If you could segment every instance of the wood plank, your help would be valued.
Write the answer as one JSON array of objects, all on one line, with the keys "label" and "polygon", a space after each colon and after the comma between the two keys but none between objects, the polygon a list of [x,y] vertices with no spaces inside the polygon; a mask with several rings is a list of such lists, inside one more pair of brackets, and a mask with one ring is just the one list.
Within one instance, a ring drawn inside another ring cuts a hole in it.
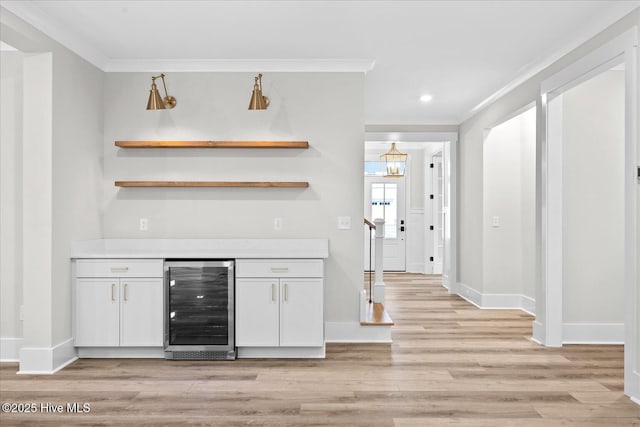
[{"label": "wood plank", "polygon": [[115,141],[115,146],[122,148],[286,148],[307,149],[309,145],[308,141]]},{"label": "wood plank", "polygon": [[374,302],[368,305],[367,311],[365,315],[365,319],[360,322],[361,325],[366,326],[390,326],[395,325],[393,321],[385,310],[383,304]]},{"label": "wood plank", "polygon": [[256,188],[305,188],[309,187],[309,183],[304,181],[287,182],[275,181],[258,181],[254,182],[240,181],[115,181],[115,187],[201,187],[209,187]]},{"label": "wood plank", "polygon": [[515,427],[580,426],[621,426],[640,425],[640,408],[624,396],[622,388],[624,348],[620,345],[573,345],[560,348],[547,348],[529,343],[533,317],[514,310],[480,310],[457,296],[448,294],[439,277],[414,274],[385,273],[386,310],[394,321],[391,344],[355,343],[328,343],[325,359],[242,359],[234,361],[169,361],[161,359],[80,359],[53,375],[17,375],[18,363],[0,363],[0,392],[3,402],[27,402],[46,403],[87,402],[92,405],[89,414],[0,413],[0,425],[213,425],[229,427],[248,425],[279,426],[511,426]]}]

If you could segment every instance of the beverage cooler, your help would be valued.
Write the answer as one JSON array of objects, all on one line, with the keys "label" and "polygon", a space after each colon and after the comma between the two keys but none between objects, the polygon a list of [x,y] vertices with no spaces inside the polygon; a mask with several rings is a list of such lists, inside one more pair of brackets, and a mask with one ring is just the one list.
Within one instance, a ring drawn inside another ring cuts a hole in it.
[{"label": "beverage cooler", "polygon": [[231,360],[236,358],[234,322],[234,260],[199,260],[167,259],[164,264],[165,280],[164,347],[166,359],[181,360]]}]

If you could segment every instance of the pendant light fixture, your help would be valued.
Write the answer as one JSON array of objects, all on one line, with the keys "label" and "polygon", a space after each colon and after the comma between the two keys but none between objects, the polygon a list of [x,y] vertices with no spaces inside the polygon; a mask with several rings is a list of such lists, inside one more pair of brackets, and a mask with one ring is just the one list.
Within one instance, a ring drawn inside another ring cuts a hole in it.
[{"label": "pendant light fixture", "polygon": [[[173,109],[177,104],[177,100],[173,96],[169,96],[167,92],[165,80],[165,74],[161,74],[158,76],[152,76],[152,84],[150,92],[149,98],[146,109],[149,110]],[[165,97],[162,98],[157,88],[155,80],[159,78],[162,80],[164,88]]]},{"label": "pendant light fixture", "polygon": [[397,143],[393,142],[390,149],[384,154],[380,156],[380,159],[385,161],[386,167],[386,177],[400,177],[404,176],[406,164],[407,155],[406,153],[402,153],[396,148],[396,144]]},{"label": "pendant light fixture", "polygon": [[254,85],[248,109],[251,110],[266,110],[269,105],[269,99],[262,94],[262,84],[261,82],[262,74],[258,74],[254,79]]}]

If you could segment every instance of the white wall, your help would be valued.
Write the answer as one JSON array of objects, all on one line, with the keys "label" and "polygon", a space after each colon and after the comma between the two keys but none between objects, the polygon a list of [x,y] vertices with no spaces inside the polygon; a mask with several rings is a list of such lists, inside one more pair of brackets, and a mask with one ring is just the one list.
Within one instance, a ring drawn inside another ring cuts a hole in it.
[{"label": "white wall", "polygon": [[[45,92],[25,94],[40,111],[41,117],[35,117],[36,111],[25,102],[25,117],[34,115],[33,124],[25,124],[24,139],[33,137],[37,144],[24,144],[23,157],[24,191],[23,249],[30,260],[23,264],[24,339],[30,353],[26,368],[21,357],[21,369],[50,372],[58,362],[63,363],[71,351],[71,282],[69,257],[71,240],[101,238],[102,171],[103,73],[96,68],[7,11],[3,9],[0,15],[0,32],[2,40],[17,48],[34,61],[34,67],[29,67],[35,74],[31,76]],[[48,73],[35,73],[36,67],[43,66],[47,56],[49,62]]]},{"label": "white wall", "polygon": [[23,337],[22,324],[19,318],[19,308],[22,303],[22,124],[23,53],[19,52],[0,52],[0,233],[1,237],[0,242],[0,341],[0,358],[17,358],[16,350],[9,350],[10,343],[7,339]]},{"label": "white wall", "polygon": [[521,280],[522,286],[521,290],[522,294],[534,300],[536,295],[536,109],[532,108],[520,116],[520,173],[521,184],[520,199],[521,213],[522,273]]},{"label": "white wall", "polygon": [[[595,37],[574,50],[508,93],[498,99],[463,122],[460,126],[459,161],[459,189],[458,200],[459,212],[458,281],[479,292],[483,292],[483,265],[481,257],[476,256],[483,250],[483,178],[482,157],[483,131],[529,104],[539,100],[540,82],[632,27],[640,25],[640,9],[637,9]],[[537,137],[536,150],[540,150],[541,126],[541,118],[538,118],[536,128]],[[539,185],[537,185],[536,204],[538,211],[540,208]],[[540,227],[539,212],[536,221],[536,228]],[[537,172],[536,181],[539,184],[540,177]],[[540,242],[536,240],[536,248]]]},{"label": "white wall", "polygon": [[624,231],[624,71],[608,71],[568,91],[563,94],[563,305],[563,322],[568,323],[624,323],[623,253]]},{"label": "white wall", "polygon": [[[535,297],[534,281],[535,273],[535,109],[531,109],[491,129],[486,137],[484,147],[483,180],[484,213],[483,292],[490,294],[518,294],[531,298]],[[498,221],[498,227],[493,225],[494,216]]]},{"label": "white wall", "polygon": [[[104,238],[150,237],[187,238],[328,238],[330,255],[326,265],[326,320],[330,322],[359,321],[358,293],[363,283],[363,229],[362,225],[364,124],[363,119],[364,75],[357,73],[267,73],[263,78],[264,92],[272,101],[267,111],[247,111],[253,76],[248,73],[167,73],[168,92],[178,99],[174,110],[145,111],[150,83],[150,73],[107,73],[105,78],[104,185]],[[211,149],[167,149],[124,150],[114,146],[114,140],[309,140],[309,150]],[[113,181],[122,179],[149,180],[185,180],[310,181],[309,189],[205,189],[116,189]],[[337,216],[352,216],[352,230],[343,231],[337,229]],[[149,218],[149,232],[139,232],[138,226],[140,217]],[[275,216],[283,218],[283,231],[275,231],[273,225]]]}]

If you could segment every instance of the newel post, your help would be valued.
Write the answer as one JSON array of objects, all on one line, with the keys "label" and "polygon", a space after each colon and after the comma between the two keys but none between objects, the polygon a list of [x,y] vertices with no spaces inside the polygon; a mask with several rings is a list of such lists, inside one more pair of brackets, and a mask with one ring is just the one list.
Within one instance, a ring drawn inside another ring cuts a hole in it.
[{"label": "newel post", "polygon": [[377,218],[379,219],[373,219],[376,227],[375,232],[375,280],[372,294],[373,302],[384,303],[385,297],[385,286],[383,276],[383,258],[384,236],[384,219]]}]

